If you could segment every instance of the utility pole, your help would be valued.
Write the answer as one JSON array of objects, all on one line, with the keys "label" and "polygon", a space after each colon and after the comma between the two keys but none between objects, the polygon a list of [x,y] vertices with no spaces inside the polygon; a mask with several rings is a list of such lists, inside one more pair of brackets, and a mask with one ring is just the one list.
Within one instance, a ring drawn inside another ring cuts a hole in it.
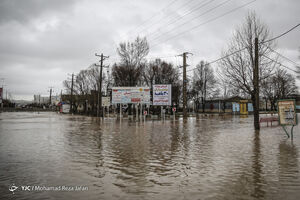
[{"label": "utility pole", "polygon": [[60,96],[60,102],[62,102],[62,91],[61,89]]},{"label": "utility pole", "polygon": [[52,95],[52,91],[53,87],[52,86],[48,88],[50,88],[50,93],[49,102],[49,106],[51,106],[52,100],[51,101]]},{"label": "utility pole", "polygon": [[186,69],[187,65],[186,67],[187,63],[186,65],[186,53],[183,53],[183,117],[186,118],[187,118],[187,84]]},{"label": "utility pole", "polygon": [[2,84],[2,88],[0,92],[0,94],[1,100],[0,98],[1,102],[0,101],[1,105],[2,110],[3,109],[3,105],[4,101],[3,103],[4,95],[4,85],[5,87],[4,82],[5,79],[3,78],[1,78]]},{"label": "utility pole", "polygon": [[253,101],[254,107],[254,124],[255,130],[259,130],[260,129],[259,118],[259,69],[258,52],[258,39],[256,36],[255,41],[255,56],[254,67],[253,74],[254,92],[254,103]]},{"label": "utility pole", "polygon": [[71,89],[71,98],[70,105],[71,103],[70,108],[71,113],[73,113],[73,92],[74,78],[74,73],[72,73]]},{"label": "utility pole", "polygon": [[[100,114],[100,110],[102,110],[102,77],[103,65],[103,61],[107,58],[109,58],[109,56],[104,56],[102,52],[101,55],[100,55],[96,53],[95,52],[95,56],[96,56],[100,57],[100,67],[99,82],[98,94],[97,111],[97,116],[98,118]],[[99,66],[99,65],[95,64],[95,66]]]},{"label": "utility pole", "polygon": [[188,66],[186,62],[187,54],[191,54],[192,53],[185,52],[179,56],[183,56],[183,117],[186,118],[187,118],[187,77],[186,70],[187,66]]}]

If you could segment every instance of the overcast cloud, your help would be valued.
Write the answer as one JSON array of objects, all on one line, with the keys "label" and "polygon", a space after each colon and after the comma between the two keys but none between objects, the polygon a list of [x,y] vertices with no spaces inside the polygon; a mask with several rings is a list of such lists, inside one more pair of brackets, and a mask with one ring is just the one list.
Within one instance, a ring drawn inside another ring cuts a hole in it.
[{"label": "overcast cloud", "polygon": [[[195,54],[187,60],[192,68],[202,59],[209,61],[218,58],[221,52],[226,46],[235,28],[242,23],[248,11],[255,11],[261,19],[269,28],[274,37],[278,35],[300,22],[300,1],[294,0],[258,0],[234,12],[208,23],[204,23],[252,0],[175,0],[112,0],[108,1],[96,0],[25,0],[21,1],[13,0],[0,0],[0,78],[5,78],[4,83],[14,98],[32,99],[34,94],[40,94],[47,95],[50,86],[54,87],[55,93],[59,93],[62,88],[62,81],[68,77],[68,73],[76,73],[96,62],[98,58],[93,55],[97,52],[110,56],[105,64],[111,64],[117,61],[116,47],[119,42],[134,39],[137,35],[146,36],[150,45],[150,51],[149,58],[161,57],[178,65],[182,62],[176,55],[186,51]],[[277,42],[277,51],[299,64],[300,27],[281,38]],[[188,15],[184,15],[203,4],[207,4]],[[294,67],[290,62],[284,62],[287,66]],[[192,30],[188,30],[200,24],[204,24]],[[185,33],[174,38],[176,34]],[[182,16],[181,20],[174,21]],[[212,9],[220,4],[218,8]],[[160,10],[168,5],[166,9]]]}]

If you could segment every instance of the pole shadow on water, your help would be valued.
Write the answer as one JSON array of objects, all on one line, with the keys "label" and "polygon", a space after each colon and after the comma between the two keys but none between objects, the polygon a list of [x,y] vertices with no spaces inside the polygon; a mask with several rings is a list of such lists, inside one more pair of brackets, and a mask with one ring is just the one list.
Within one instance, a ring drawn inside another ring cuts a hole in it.
[{"label": "pole shadow on water", "polygon": [[265,195],[265,191],[263,189],[263,185],[265,182],[264,178],[262,175],[263,171],[262,173],[263,164],[262,162],[261,147],[260,130],[255,130],[254,134],[253,145],[253,158],[252,162],[253,176],[253,184],[254,190],[252,196],[258,199],[263,199]]},{"label": "pole shadow on water", "polygon": [[289,199],[299,199],[298,193],[293,190],[290,190],[294,187],[299,187],[300,183],[300,179],[299,162],[298,158],[299,158],[297,146],[292,142],[294,141],[285,140],[280,143],[278,147],[279,151],[278,158],[278,165],[279,169],[278,173],[279,187],[279,193],[282,198]]}]

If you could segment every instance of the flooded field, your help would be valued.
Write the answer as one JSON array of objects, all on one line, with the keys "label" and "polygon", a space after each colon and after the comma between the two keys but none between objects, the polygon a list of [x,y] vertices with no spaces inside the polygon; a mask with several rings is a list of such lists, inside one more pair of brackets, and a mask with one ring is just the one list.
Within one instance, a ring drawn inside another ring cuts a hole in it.
[{"label": "flooded field", "polygon": [[[296,199],[300,198],[300,125],[294,129],[294,141],[289,140],[280,126],[267,127],[263,124],[260,132],[256,133],[253,129],[253,117],[244,118],[234,116],[189,118],[185,121],[181,119],[161,121],[157,120],[153,121],[139,122],[125,120],[109,119],[99,121],[92,117],[63,115],[52,113],[32,113],[21,112],[17,113],[0,113],[0,199],[150,199]],[[60,186],[68,186],[70,190],[51,190]],[[12,184],[19,188],[14,191],[8,191]],[[43,189],[33,191],[33,186],[39,186]],[[80,190],[71,190],[77,186],[82,186]],[[32,186],[24,189],[20,186]]]}]

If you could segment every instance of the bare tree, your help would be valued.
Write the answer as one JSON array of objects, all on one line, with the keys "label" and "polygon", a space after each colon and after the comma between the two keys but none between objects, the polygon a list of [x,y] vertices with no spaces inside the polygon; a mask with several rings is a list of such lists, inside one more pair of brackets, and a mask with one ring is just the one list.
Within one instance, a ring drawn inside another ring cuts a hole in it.
[{"label": "bare tree", "polygon": [[76,76],[74,86],[74,90],[75,94],[83,95],[87,95],[90,91],[90,86],[88,78],[88,72],[90,71],[86,70],[81,70]]},{"label": "bare tree", "polygon": [[142,80],[142,77],[144,64],[137,66],[131,66],[121,63],[117,64],[114,64],[112,68],[112,76],[114,81],[114,85],[117,86],[136,86],[140,84]]},{"label": "bare tree", "polygon": [[[73,97],[73,101],[75,108],[76,111],[78,106],[81,103],[85,104],[84,109],[86,109],[86,100],[90,98],[87,97],[92,94],[92,90],[97,91],[100,84],[99,85],[100,77],[100,72],[99,67],[95,66],[96,65],[92,65],[86,69],[80,71],[75,77],[73,84],[73,94],[78,96],[74,98]],[[63,83],[64,86],[67,91],[67,94],[71,94],[71,81],[66,79]],[[104,81],[106,80],[106,76],[104,75],[103,74],[102,79]],[[92,105],[94,109],[95,107],[96,109],[96,105]],[[102,85],[103,88],[105,88],[105,85]]]},{"label": "bare tree", "polygon": [[[297,66],[297,79],[299,79],[300,81],[300,66]],[[300,53],[300,49],[299,47],[299,51]],[[300,59],[300,56],[299,57]]]},{"label": "bare tree", "polygon": [[112,76],[114,80],[114,84],[118,86],[135,86],[140,83],[141,83],[142,79],[142,76],[143,68],[145,64],[145,57],[148,55],[149,51],[149,46],[147,41],[146,38],[140,39],[142,38],[137,37],[134,42],[120,43],[120,45],[117,51],[121,59],[121,62],[114,65],[112,69]]},{"label": "bare tree", "polygon": [[265,99],[269,101],[271,104],[271,110],[275,110],[275,105],[277,100],[286,98],[296,93],[297,91],[296,81],[294,76],[290,74],[285,70],[283,69],[277,68],[274,74],[261,82],[261,92]]},{"label": "bare tree", "polygon": [[149,51],[149,46],[147,41],[146,38],[140,38],[138,36],[134,42],[120,43],[119,47],[117,51],[121,59],[121,62],[114,65],[112,69],[112,75],[114,80],[114,84],[118,86],[135,86],[140,83],[141,83],[142,79],[142,76],[143,68],[145,65],[145,57],[148,55]]},{"label": "bare tree", "polygon": [[[112,78],[115,86],[134,86],[141,85],[143,81],[142,76],[144,67],[146,62],[145,58],[149,52],[149,46],[146,38],[137,37],[134,42],[128,42],[120,43],[117,51],[120,57],[121,62],[114,64],[112,68]],[[129,104],[129,114],[131,114],[131,104]]]},{"label": "bare tree", "polygon": [[[253,101],[254,109],[259,110],[255,106],[255,93],[254,88],[253,73],[255,61],[255,46],[254,42],[256,37],[258,38],[259,42],[258,52],[259,68],[259,85],[264,80],[272,75],[277,62],[272,61],[264,56],[269,56],[272,52],[270,48],[272,49],[275,45],[273,41],[263,42],[270,38],[270,33],[268,27],[260,21],[257,17],[255,13],[249,13],[246,17],[245,23],[241,26],[237,28],[231,41],[229,44],[228,50],[223,52],[223,56],[233,54],[224,59],[219,63],[221,78],[226,81],[229,86],[237,90],[241,90],[245,95],[249,95]],[[240,50],[245,48],[245,50],[238,51]],[[264,42],[264,44],[260,43]]]},{"label": "bare tree", "polygon": [[[87,73],[87,80],[89,84],[90,90],[98,90],[98,89],[100,85],[100,67],[95,65],[92,65],[88,68]],[[102,82],[106,83],[107,82],[107,78],[105,74],[103,72],[102,77]],[[102,84],[102,91],[104,91],[106,86],[104,85],[106,84]]]},{"label": "bare tree", "polygon": [[148,54],[149,52],[149,46],[147,41],[145,37],[143,38],[137,37],[134,42],[124,42],[119,44],[119,49],[118,47],[117,51],[121,59],[121,63],[131,66],[138,66]]},{"label": "bare tree", "polygon": [[179,71],[170,63],[168,63],[159,59],[156,59],[156,60],[149,63],[145,66],[143,73],[143,79],[145,84],[151,88],[151,91],[153,91],[153,84],[171,84],[172,86],[172,103],[179,104],[180,96],[180,84],[181,84],[179,76]]},{"label": "bare tree", "polygon": [[194,69],[194,73],[192,83],[192,89],[194,96],[194,100],[196,103],[196,105],[199,105],[201,99],[202,107],[202,111],[204,112],[205,107],[205,103],[208,97],[213,97],[217,95],[218,95],[219,91],[217,87],[217,82],[215,77],[214,72],[210,65],[204,62],[205,61],[200,61],[197,65],[195,71]]}]

